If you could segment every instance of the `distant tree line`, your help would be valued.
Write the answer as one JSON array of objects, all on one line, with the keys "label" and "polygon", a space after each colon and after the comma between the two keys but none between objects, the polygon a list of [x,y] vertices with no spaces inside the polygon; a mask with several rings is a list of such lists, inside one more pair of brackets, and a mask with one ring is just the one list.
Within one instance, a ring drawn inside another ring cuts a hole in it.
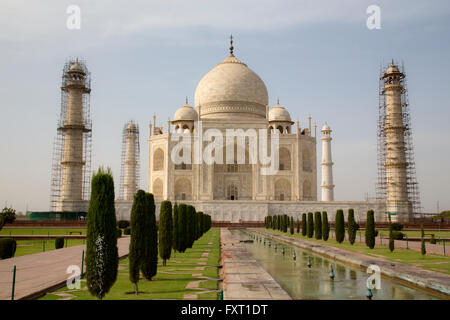
[{"label": "distant tree line", "polygon": [[[289,232],[293,236],[296,229],[297,234],[312,239],[328,241],[330,234],[330,225],[328,221],[327,211],[321,212],[317,211],[313,213],[311,212],[301,214],[301,222],[298,218],[295,222],[293,218],[285,214],[279,215],[274,215],[266,216],[264,220],[265,229],[272,229],[284,233]],[[354,210],[348,209],[347,222],[345,222],[344,211],[340,208],[336,213],[334,227],[334,237],[339,244],[345,241],[347,228],[347,239],[352,246],[356,242],[357,232],[360,228],[359,224],[355,221]],[[367,246],[371,249],[375,247],[378,232],[375,228],[374,214],[374,210],[369,210],[367,214],[365,232],[365,241]],[[403,235],[400,231],[403,227],[398,223],[390,223],[389,224],[389,247],[393,252],[394,248],[394,240],[402,239]]]}]

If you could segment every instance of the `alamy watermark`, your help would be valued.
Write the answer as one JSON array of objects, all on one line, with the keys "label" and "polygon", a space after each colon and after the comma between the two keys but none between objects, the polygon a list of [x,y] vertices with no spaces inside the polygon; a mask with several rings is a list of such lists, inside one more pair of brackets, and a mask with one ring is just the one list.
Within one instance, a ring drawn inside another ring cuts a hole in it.
[{"label": "alamy watermark", "polygon": [[188,130],[181,132],[175,132],[171,134],[171,142],[175,143],[171,153],[171,160],[175,165],[184,164],[188,165],[193,164],[202,164],[202,162],[208,165],[219,164],[236,165],[249,164],[253,165],[260,164],[260,175],[273,175],[277,173],[279,169],[279,151],[280,145],[279,136],[280,134],[278,130],[259,129],[227,129],[223,131],[216,128],[209,128],[203,131],[201,121],[194,122],[193,134]]},{"label": "alamy watermark", "polygon": [[69,278],[66,281],[67,288],[71,290],[76,289],[80,289],[81,287],[80,283],[81,275],[81,268],[77,265],[69,265],[66,270],[66,274],[70,274]]},{"label": "alamy watermark", "polygon": [[367,289],[372,289],[370,290],[377,289],[377,290],[381,289],[381,271],[379,266],[375,265],[369,265],[366,272],[370,275],[366,281],[366,285]]},{"label": "alamy watermark", "polygon": [[69,16],[67,17],[66,24],[67,29],[72,30],[77,30],[81,29],[81,10],[79,6],[77,5],[69,5],[66,10],[66,12]]},{"label": "alamy watermark", "polygon": [[379,29],[381,29],[381,10],[379,6],[377,5],[371,5],[367,7],[366,12],[369,16],[366,21],[367,28],[370,30]]}]

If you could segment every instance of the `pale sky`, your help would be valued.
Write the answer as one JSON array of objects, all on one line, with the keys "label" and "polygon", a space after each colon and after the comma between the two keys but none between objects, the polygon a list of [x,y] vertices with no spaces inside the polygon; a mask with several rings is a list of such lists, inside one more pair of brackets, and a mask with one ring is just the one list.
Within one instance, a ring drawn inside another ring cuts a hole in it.
[{"label": "pale sky", "polygon": [[[450,3],[446,1],[368,1],[358,0],[336,1],[281,1],[245,0],[213,1],[209,0],[183,1],[50,1],[3,0],[0,5],[0,206],[6,202],[18,210],[48,210],[49,202],[52,149],[60,107],[60,89],[62,69],[66,60],[77,56],[86,60],[92,77],[91,109],[93,121],[93,169],[103,165],[112,168],[117,187],[120,176],[121,134],[124,122],[135,119],[141,127],[141,188],[147,189],[147,151],[148,123],[156,112],[158,125],[167,126],[167,120],[185,101],[186,95],[192,103],[196,86],[202,76],[225,58],[228,52],[228,37],[233,33],[235,54],[262,78],[268,88],[270,105],[275,105],[277,99],[304,128],[309,114],[320,128],[326,121],[334,131],[332,144],[336,200],[363,200],[366,192],[374,197],[377,172],[376,136],[378,104],[378,80],[380,65],[393,59],[404,63],[407,75],[418,178],[424,212],[435,212],[438,200],[441,210],[450,209],[450,145],[449,110],[450,92]],[[381,30],[369,30],[366,25],[368,5],[378,5],[381,10]],[[81,10],[81,30],[67,30],[68,5],[78,5]],[[321,147],[318,140],[318,180],[320,176]]]}]

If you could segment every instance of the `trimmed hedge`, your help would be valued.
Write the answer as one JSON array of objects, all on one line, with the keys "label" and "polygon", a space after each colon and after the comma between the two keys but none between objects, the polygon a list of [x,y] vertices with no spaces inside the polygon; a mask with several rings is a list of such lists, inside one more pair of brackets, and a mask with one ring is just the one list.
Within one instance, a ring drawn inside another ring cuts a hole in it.
[{"label": "trimmed hedge", "polygon": [[314,215],[314,225],[315,239],[319,240],[322,239],[322,225],[321,216],[321,212],[315,212]]},{"label": "trimmed hedge", "polygon": [[55,239],[55,249],[59,249],[64,247],[64,240],[66,240],[62,237],[59,237]]},{"label": "trimmed hedge", "polygon": [[345,237],[345,228],[344,215],[343,210],[339,209],[340,210],[337,210],[335,222],[335,230],[336,240],[338,243],[342,243],[344,241]]},{"label": "trimmed hedge", "polygon": [[120,238],[122,235],[122,229],[118,228],[116,230],[116,234],[117,238]]},{"label": "trimmed hedge", "polygon": [[15,240],[11,238],[2,238],[4,239],[0,239],[0,259],[8,259],[13,257],[15,253],[17,245]]},{"label": "trimmed hedge", "polygon": [[128,227],[124,229],[123,234],[126,235],[131,235],[131,229],[132,228]]}]

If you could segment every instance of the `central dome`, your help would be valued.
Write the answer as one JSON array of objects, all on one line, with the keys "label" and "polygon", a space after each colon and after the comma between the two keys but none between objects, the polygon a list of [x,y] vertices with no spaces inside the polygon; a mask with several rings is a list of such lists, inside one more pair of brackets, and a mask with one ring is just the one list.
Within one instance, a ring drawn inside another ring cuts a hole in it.
[{"label": "central dome", "polygon": [[268,93],[265,84],[257,74],[247,67],[247,65],[236,58],[231,52],[228,57],[205,75],[200,81],[195,92],[195,105],[200,114],[201,118],[219,118],[217,119],[237,117],[239,118],[248,117],[254,118],[257,117],[266,118],[266,106],[268,103]]}]

